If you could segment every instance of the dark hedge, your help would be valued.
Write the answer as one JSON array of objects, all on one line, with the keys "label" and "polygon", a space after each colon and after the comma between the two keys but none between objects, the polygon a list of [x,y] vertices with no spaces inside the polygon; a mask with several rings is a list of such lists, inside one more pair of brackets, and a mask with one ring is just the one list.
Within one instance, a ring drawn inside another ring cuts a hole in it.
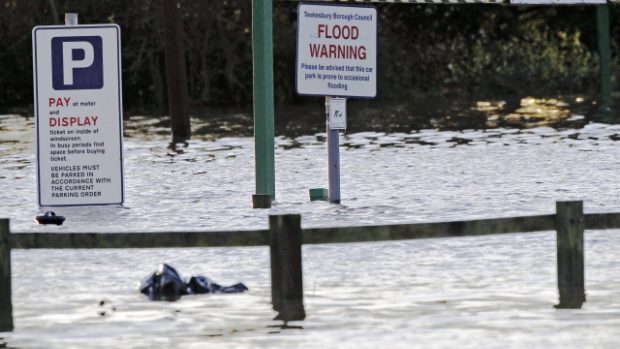
[{"label": "dark hedge", "polygon": [[[405,5],[382,4],[377,6],[379,13],[379,98],[383,100],[401,100],[428,95],[489,97],[516,94],[547,94],[590,93],[596,91],[598,78],[595,7],[589,6],[549,7],[542,6],[528,7],[489,5]],[[122,29],[124,104],[126,108],[138,112],[164,113],[166,100],[161,1],[135,0],[120,1],[38,0],[0,0],[0,109],[27,107],[32,104],[32,59],[31,30],[35,25],[61,24],[64,12],[78,12],[80,23],[118,23]],[[193,106],[249,106],[252,96],[251,21],[251,0],[232,0],[216,1],[184,0],[183,5],[187,68],[190,99]],[[294,79],[296,13],[297,4],[293,2],[274,2],[274,40],[276,99],[277,103],[296,104],[304,100],[295,95]],[[611,6],[612,38],[620,37],[620,25],[613,21],[620,8]],[[618,67],[618,41],[613,39],[614,68]]]}]

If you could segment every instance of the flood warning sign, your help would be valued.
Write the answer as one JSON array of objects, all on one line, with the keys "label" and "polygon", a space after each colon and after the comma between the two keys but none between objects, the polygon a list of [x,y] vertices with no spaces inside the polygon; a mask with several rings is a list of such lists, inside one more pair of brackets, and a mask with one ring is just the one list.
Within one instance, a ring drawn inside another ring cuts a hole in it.
[{"label": "flood warning sign", "polygon": [[298,94],[305,95],[311,95],[372,98],[376,96],[377,28],[377,10],[371,7],[306,4],[299,4],[298,9],[298,25],[297,40],[296,85]]},{"label": "flood warning sign", "polygon": [[100,25],[58,26],[38,26],[33,29],[33,58],[38,171],[38,206],[58,206],[124,204],[124,192],[122,145],[122,102],[120,52],[120,28],[113,24]]}]

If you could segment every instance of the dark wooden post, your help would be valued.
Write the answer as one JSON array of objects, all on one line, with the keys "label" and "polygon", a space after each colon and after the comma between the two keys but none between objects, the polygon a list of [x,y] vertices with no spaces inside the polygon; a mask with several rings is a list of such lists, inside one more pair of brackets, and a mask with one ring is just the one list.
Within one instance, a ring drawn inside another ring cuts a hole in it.
[{"label": "dark wooden post", "polygon": [[272,299],[273,309],[279,312],[275,320],[292,321],[301,320],[305,319],[305,312],[303,302],[302,265],[301,247],[302,243],[301,216],[294,214],[287,215],[269,215],[270,242],[271,273]]},{"label": "dark wooden post", "polygon": [[11,268],[11,251],[10,240],[9,219],[0,219],[0,332],[5,332],[12,331],[14,327],[13,323],[12,306]]},{"label": "dark wooden post", "polygon": [[176,144],[181,143],[185,143],[191,136],[188,101],[188,95],[185,60],[185,48],[183,38],[182,13],[180,0],[163,0],[163,11],[165,55],[167,78],[168,101],[172,133],[172,139],[171,148],[176,150]]},{"label": "dark wooden post", "polygon": [[558,286],[559,292],[559,304],[554,307],[564,309],[580,309],[582,305],[586,300],[585,296],[584,267],[584,232],[585,226],[583,208],[583,202],[579,201],[556,202],[557,257]]}]

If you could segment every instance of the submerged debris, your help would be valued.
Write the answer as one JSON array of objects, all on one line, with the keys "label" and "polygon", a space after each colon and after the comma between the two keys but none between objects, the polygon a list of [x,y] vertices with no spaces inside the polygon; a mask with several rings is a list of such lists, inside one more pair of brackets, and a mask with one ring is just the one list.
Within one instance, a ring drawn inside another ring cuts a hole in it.
[{"label": "submerged debris", "polygon": [[186,283],[176,269],[164,263],[159,266],[158,270],[147,277],[139,286],[139,291],[148,296],[150,300],[155,300],[174,301],[179,299],[182,295],[214,293],[240,293],[249,290],[244,284],[239,283],[229,286],[222,286],[216,283],[204,276],[192,276],[189,282]]}]

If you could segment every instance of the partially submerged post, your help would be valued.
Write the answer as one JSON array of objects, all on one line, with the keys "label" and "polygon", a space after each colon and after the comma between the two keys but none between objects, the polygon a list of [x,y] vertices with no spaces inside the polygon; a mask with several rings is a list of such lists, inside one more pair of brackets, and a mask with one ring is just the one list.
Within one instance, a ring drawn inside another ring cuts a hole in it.
[{"label": "partially submerged post", "polygon": [[328,189],[324,188],[311,188],[309,191],[310,201],[327,201],[329,193],[328,194]]},{"label": "partially submerged post", "polygon": [[11,251],[10,240],[9,219],[0,219],[0,332],[5,332],[12,331],[14,327],[13,323],[12,306],[11,268]]},{"label": "partially submerged post", "polygon": [[612,105],[611,93],[612,89],[611,55],[610,44],[609,11],[609,4],[600,4],[596,6],[598,50],[599,58],[599,77],[600,81],[599,112],[608,112]]},{"label": "partially submerged post", "polygon": [[272,300],[273,309],[280,313],[275,319],[286,321],[293,321],[305,319],[305,313],[303,301],[302,264],[301,247],[302,243],[301,216],[297,214],[291,214],[287,215],[269,215],[269,222]]},{"label": "partially submerged post", "polygon": [[326,124],[328,156],[328,179],[329,187],[328,194],[329,202],[333,203],[340,204],[341,200],[340,187],[340,168],[339,135],[340,131],[346,129],[346,98],[337,98],[329,96],[325,98],[327,120]]},{"label": "partially submerged post", "polygon": [[580,309],[582,305],[586,300],[585,296],[584,267],[584,233],[585,225],[582,201],[556,202],[557,257],[557,267],[559,298],[559,303],[554,307],[568,309]]},{"label": "partially submerged post", "polygon": [[256,195],[269,195],[275,200],[275,188],[274,111],[273,70],[272,13],[272,0],[252,0],[252,40],[253,62],[253,98],[255,153],[255,165]]},{"label": "partially submerged post", "polygon": [[168,101],[172,134],[172,141],[169,147],[174,150],[177,144],[182,144],[187,145],[186,141],[191,138],[191,131],[188,107],[188,96],[186,72],[185,59],[185,48],[183,38],[182,15],[181,4],[180,0],[163,0],[164,37],[165,47],[165,55],[167,79]]}]

